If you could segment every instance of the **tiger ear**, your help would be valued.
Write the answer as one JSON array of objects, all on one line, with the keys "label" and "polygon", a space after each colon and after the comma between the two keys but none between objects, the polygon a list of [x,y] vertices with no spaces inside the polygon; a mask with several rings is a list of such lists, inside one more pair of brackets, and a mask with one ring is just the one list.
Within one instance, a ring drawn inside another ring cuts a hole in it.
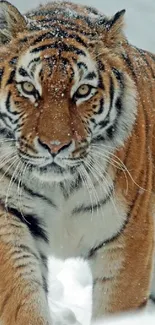
[{"label": "tiger ear", "polygon": [[[103,17],[103,25],[101,20],[100,25],[100,34],[102,39],[107,47],[113,48],[118,47],[123,40],[124,39],[124,35],[123,31],[124,27],[124,15],[126,11],[124,10],[122,10],[118,12],[111,18],[106,20]],[[103,28],[102,30],[101,32],[101,28]]]},{"label": "tiger ear", "polygon": [[4,0],[0,1],[0,44],[4,44],[9,42],[11,39],[16,37],[18,33],[23,32],[27,29],[27,25],[26,20],[23,15],[19,12],[17,8],[7,1],[2,1]]}]

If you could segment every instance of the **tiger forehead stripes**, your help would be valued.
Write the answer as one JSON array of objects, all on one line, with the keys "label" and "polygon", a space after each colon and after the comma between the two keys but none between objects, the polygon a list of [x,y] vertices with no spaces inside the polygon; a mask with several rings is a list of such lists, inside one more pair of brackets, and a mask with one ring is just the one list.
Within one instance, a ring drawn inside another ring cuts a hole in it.
[{"label": "tiger forehead stripes", "polygon": [[[36,63],[39,54],[34,55],[31,62],[31,52],[37,52],[39,48],[34,48],[21,58],[17,66],[16,75],[16,80],[19,85],[26,81],[31,82],[33,78],[33,82],[37,91],[37,98],[32,95],[31,97],[32,107],[31,124],[29,120],[29,116],[27,116],[27,123],[23,131],[27,132],[27,136],[33,133],[39,136],[39,140],[50,146],[50,142],[55,141],[66,143],[72,141],[72,137],[76,140],[85,138],[85,129],[78,115],[78,111],[75,104],[77,103],[76,97],[77,89],[81,87],[81,92],[84,81],[90,88],[89,92],[87,95],[88,100],[96,92],[96,88],[98,85],[98,73],[95,64],[88,54],[86,59],[81,55],[76,63],[74,63],[75,58],[67,53],[66,53],[58,58],[55,48],[55,42],[54,45],[50,44],[50,48],[54,47],[54,51],[46,51],[46,45],[42,45],[45,49],[40,57],[40,61]],[[85,116],[82,118],[86,120],[87,115],[90,115],[93,108],[93,104],[89,107],[85,107]],[[82,95],[78,97],[79,110],[82,116],[82,108],[79,106],[83,104],[83,97]],[[34,105],[35,104],[36,109],[34,112]],[[61,111],[59,107],[63,107]],[[38,101],[40,97],[42,100]],[[40,123],[37,122],[39,118]],[[44,110],[42,109],[44,105]],[[49,47],[48,43],[47,48]]]},{"label": "tiger forehead stripes", "polygon": [[154,201],[155,129],[154,125],[155,91],[155,56],[129,44],[124,34],[124,9],[109,18],[95,9],[67,2],[52,2],[46,5],[42,5],[23,16],[12,4],[6,1],[0,1],[0,140],[0,321],[5,325],[48,325],[56,323],[47,306],[48,287],[47,282],[47,259],[50,254],[62,259],[80,256],[89,262],[93,278],[93,317],[97,318],[105,314],[140,308],[148,301],[151,287],[151,298],[155,300],[155,278],[153,268],[154,246]]},{"label": "tiger forehead stripes", "polygon": [[[22,35],[14,44],[15,48],[19,48],[20,55],[13,69],[9,69],[9,74],[4,82],[4,86],[10,89],[7,94],[7,98],[4,98],[4,105],[10,106],[14,107],[14,102],[16,102],[16,109],[19,115],[18,124],[14,122],[14,129],[16,134],[16,138],[19,139],[18,147],[21,143],[20,153],[30,155],[30,151],[37,152],[39,149],[45,152],[45,147],[55,152],[71,144],[71,150],[70,155],[78,157],[81,152],[81,144],[86,149],[91,141],[104,134],[105,141],[110,142],[112,137],[116,146],[125,139],[126,133],[130,131],[133,122],[135,118],[135,113],[132,109],[132,104],[135,99],[134,83],[126,74],[121,72],[119,58],[116,59],[115,68],[113,67],[111,76],[109,76],[110,64],[106,59],[104,63],[100,61],[100,43],[96,37],[91,38],[86,35],[82,35],[78,30],[71,31],[67,24],[58,26],[51,22],[51,29],[45,30],[46,14],[50,12],[53,18],[53,13],[57,12],[57,17],[62,19],[62,10],[70,23],[70,17],[75,17],[75,21],[80,19],[87,27],[90,32],[95,18],[96,29],[101,21],[101,17],[89,14],[89,9],[85,9],[88,13],[88,19],[84,20],[85,16],[78,14],[72,9],[70,4],[61,4],[57,11],[54,4],[36,13],[37,17],[32,14],[29,23],[30,31],[33,25],[33,33],[28,32],[28,37]],[[128,103],[130,107],[130,113],[126,112],[128,107],[122,113],[122,119],[119,120],[117,128],[121,129],[117,137],[113,136],[113,130],[121,110],[121,106],[123,101]],[[39,31],[35,29],[36,19],[39,19],[41,26],[43,30]],[[128,115],[131,120],[130,124],[126,122]],[[123,12],[116,16],[121,20]],[[45,15],[44,19],[40,19],[43,12]],[[22,88],[26,85],[31,91]],[[126,83],[130,91],[126,91]],[[47,159],[50,153],[47,151]],[[64,166],[64,162],[58,165]],[[12,62],[11,57],[9,62]]]}]

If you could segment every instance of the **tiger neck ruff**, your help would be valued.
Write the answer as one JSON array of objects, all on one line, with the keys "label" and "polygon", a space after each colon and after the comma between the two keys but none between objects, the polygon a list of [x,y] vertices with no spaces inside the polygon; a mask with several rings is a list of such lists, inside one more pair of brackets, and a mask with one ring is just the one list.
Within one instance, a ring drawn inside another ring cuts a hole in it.
[{"label": "tiger neck ruff", "polygon": [[[73,4],[69,2],[53,2],[34,10],[23,16],[13,5],[6,1],[1,1],[0,38],[0,196],[0,319],[3,325],[53,325],[47,305],[47,258],[49,254],[62,258],[81,256],[88,261],[91,267],[94,282],[93,299],[93,317],[138,308],[144,305],[149,298],[153,268],[154,242],[154,167],[155,129],[154,125],[155,95],[155,55],[129,45],[124,33],[124,9],[109,18],[93,8]],[[155,280],[152,284],[152,297],[155,297]]]}]

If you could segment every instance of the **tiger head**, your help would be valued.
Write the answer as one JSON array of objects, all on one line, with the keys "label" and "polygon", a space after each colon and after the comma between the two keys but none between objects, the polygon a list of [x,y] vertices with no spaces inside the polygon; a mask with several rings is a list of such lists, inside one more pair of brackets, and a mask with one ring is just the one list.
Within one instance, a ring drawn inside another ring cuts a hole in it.
[{"label": "tiger head", "polygon": [[[60,24],[59,20],[55,21],[51,17],[51,24],[47,22],[46,12],[52,15],[52,6],[42,7],[33,14],[24,16],[12,5],[6,1],[0,1],[0,7],[2,11],[0,38],[1,45],[0,64],[0,131],[2,141],[0,146],[1,154],[10,146],[12,153],[16,154],[24,166],[29,165],[31,173],[42,180],[62,181],[72,177],[84,168],[91,173],[96,163],[96,170],[101,163],[104,171],[110,158],[110,154],[123,145],[130,133],[135,119],[136,105],[136,93],[134,83],[122,63],[121,54],[125,40],[122,29],[124,11],[118,13],[113,17],[109,19],[96,12],[92,14],[86,8],[79,14],[71,3],[58,4],[57,17],[65,20],[66,24]],[[80,22],[81,30],[76,29],[76,24]]]}]

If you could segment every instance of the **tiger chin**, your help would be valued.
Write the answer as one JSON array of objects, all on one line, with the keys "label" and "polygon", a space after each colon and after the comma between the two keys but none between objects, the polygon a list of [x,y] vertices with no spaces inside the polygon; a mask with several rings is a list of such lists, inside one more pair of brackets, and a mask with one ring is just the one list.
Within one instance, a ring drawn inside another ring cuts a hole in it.
[{"label": "tiger chin", "polygon": [[105,315],[137,309],[145,305],[150,297],[155,298],[155,281],[153,277],[154,246],[155,182],[154,172],[155,162],[155,117],[155,55],[129,45],[124,33],[124,9],[109,18],[93,8],[73,4],[69,2],[53,2],[35,9],[23,15],[13,5],[6,1],[1,1],[0,36],[0,215],[0,319],[3,325],[48,325],[52,324],[47,303],[47,257],[53,255],[63,259],[77,257],[84,258],[90,265],[93,278],[93,319]]}]

